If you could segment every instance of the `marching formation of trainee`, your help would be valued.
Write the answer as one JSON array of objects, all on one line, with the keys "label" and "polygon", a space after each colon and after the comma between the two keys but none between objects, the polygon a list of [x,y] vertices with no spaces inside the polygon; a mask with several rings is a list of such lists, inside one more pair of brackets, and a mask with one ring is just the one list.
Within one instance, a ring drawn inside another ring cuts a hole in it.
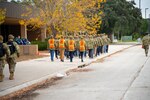
[{"label": "marching formation of trainee", "polygon": [[84,57],[86,57],[88,53],[89,58],[93,59],[91,58],[98,56],[103,53],[108,53],[109,43],[110,45],[110,40],[106,34],[98,34],[96,35],[90,35],[74,36],[64,36],[56,37],[50,36],[50,39],[48,41],[48,47],[50,54],[50,58],[53,63],[54,59],[54,54],[57,59],[58,59],[58,54],[60,57],[60,61],[63,62],[65,57],[71,60],[69,61],[72,62],[74,57],[79,57],[81,60],[82,63],[84,61]]}]

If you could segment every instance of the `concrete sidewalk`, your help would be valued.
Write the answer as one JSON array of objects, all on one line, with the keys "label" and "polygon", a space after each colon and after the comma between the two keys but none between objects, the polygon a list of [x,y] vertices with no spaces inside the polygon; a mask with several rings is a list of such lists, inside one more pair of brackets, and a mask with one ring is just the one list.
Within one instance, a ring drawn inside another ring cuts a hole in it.
[{"label": "concrete sidewalk", "polygon": [[65,62],[60,62],[60,60],[56,58],[54,62],[51,62],[49,57],[42,58],[31,60],[19,62],[17,64],[15,75],[15,80],[9,80],[9,74],[8,65],[5,66],[4,72],[5,76],[4,81],[0,83],[0,99],[4,96],[8,96],[8,94],[14,93],[20,90],[25,89],[26,89],[31,86],[39,83],[44,82],[48,79],[55,76],[59,73],[63,73],[62,74],[71,69],[76,68],[81,65],[86,64],[92,63],[91,62],[96,60],[110,55],[116,52],[132,46],[133,45],[110,45],[109,49],[109,53],[105,54],[102,54],[102,55],[98,57],[93,59],[89,59],[88,57],[84,59],[84,62],[81,62],[79,58],[74,58],[74,60],[72,63],[65,59]]}]

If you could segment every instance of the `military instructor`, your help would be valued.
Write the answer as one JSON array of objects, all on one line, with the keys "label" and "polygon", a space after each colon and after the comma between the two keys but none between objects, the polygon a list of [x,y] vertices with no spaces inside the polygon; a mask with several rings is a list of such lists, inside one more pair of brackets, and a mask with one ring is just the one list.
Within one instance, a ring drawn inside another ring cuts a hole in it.
[{"label": "military instructor", "polygon": [[148,55],[149,48],[150,40],[150,34],[146,33],[147,34],[143,37],[142,42],[142,47],[145,51],[146,58]]}]

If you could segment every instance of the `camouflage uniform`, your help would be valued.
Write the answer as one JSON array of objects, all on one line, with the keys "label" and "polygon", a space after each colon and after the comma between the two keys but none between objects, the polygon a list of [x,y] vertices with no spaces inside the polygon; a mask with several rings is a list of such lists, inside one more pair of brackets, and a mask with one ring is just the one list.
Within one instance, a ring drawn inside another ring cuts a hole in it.
[{"label": "camouflage uniform", "polygon": [[55,56],[58,60],[59,50],[59,39],[57,37],[55,40]]},{"label": "camouflage uniform", "polygon": [[102,42],[102,38],[101,40],[100,35],[98,35],[97,40],[97,47],[96,56],[99,55],[100,55],[102,44],[103,46]]},{"label": "camouflage uniform", "polygon": [[94,45],[94,55],[97,56],[96,53],[97,55],[97,47],[98,49],[97,42],[98,42],[96,37],[94,35],[93,39]]},{"label": "camouflage uniform", "polygon": [[107,40],[106,47],[106,53],[108,53],[109,45],[111,41],[108,37],[109,36],[105,36],[106,42]]},{"label": "camouflage uniform", "polygon": [[102,36],[103,44],[103,53],[106,53],[106,51],[107,39],[106,40],[105,35]]},{"label": "camouflage uniform", "polygon": [[149,35],[147,35],[143,37],[142,42],[142,47],[145,49],[145,53],[147,57],[148,55],[149,46],[150,36]]},{"label": "camouflage uniform", "polygon": [[89,53],[89,58],[93,58],[93,52],[94,46],[94,42],[91,36],[89,36],[89,41],[88,39],[87,45]]},{"label": "camouflage uniform", "polygon": [[[17,43],[13,41],[14,37],[13,35],[9,35],[8,37],[8,41],[7,44],[10,42],[12,42],[15,48],[15,52],[11,54],[10,55],[7,59],[7,60],[9,67],[10,76],[9,79],[12,80],[14,79],[14,75],[16,64],[16,57],[19,57],[20,53],[18,44]],[[8,46],[9,46],[9,45],[8,44]],[[9,48],[10,50],[10,47]],[[11,50],[10,51],[11,53]]]},{"label": "camouflage uniform", "polygon": [[0,82],[2,82],[4,77],[3,72],[4,66],[5,68],[5,63],[6,57],[9,57],[10,56],[10,52],[8,47],[7,44],[3,43],[3,38],[0,34],[0,45],[2,45],[2,46],[1,50],[2,48],[4,52],[1,53],[5,53],[0,57]]},{"label": "camouflage uniform", "polygon": [[103,40],[101,36],[100,35],[99,40],[100,52],[102,55],[103,51],[104,41]]},{"label": "camouflage uniform", "polygon": [[65,45],[66,47],[64,55],[67,57],[65,58],[69,58],[69,54],[68,47],[68,43],[69,37],[67,35],[65,38]]},{"label": "camouflage uniform", "polygon": [[79,37],[76,36],[75,39],[75,45],[76,43],[75,48],[74,55],[77,56],[79,56],[80,58],[79,51]]}]

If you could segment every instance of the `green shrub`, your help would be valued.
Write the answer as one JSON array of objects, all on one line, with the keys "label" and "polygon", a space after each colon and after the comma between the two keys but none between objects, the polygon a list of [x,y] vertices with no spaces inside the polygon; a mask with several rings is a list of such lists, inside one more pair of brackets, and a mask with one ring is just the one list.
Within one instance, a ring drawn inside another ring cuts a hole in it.
[{"label": "green shrub", "polygon": [[133,40],[136,40],[141,37],[141,34],[139,33],[134,33],[133,36]]},{"label": "green shrub", "polygon": [[32,41],[31,44],[37,44],[38,46],[38,50],[47,50],[47,42],[36,41]]}]

